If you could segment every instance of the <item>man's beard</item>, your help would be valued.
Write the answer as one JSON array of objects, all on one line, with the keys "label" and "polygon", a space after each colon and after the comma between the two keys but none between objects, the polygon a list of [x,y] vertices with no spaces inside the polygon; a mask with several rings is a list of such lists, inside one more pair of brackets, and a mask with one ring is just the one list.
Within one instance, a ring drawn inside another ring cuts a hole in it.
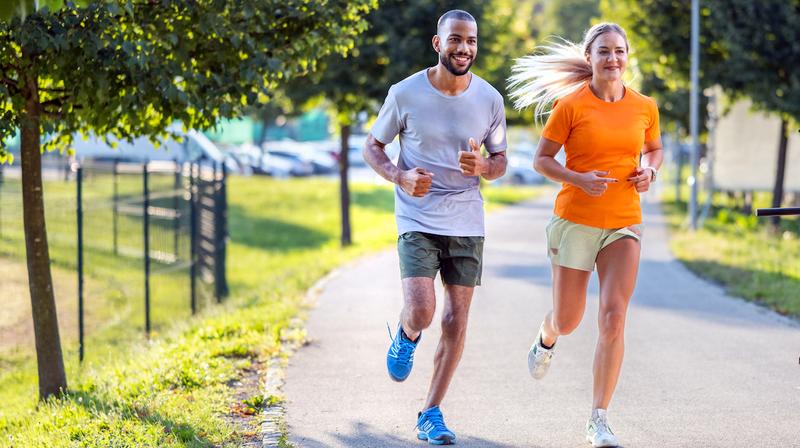
[{"label": "man's beard", "polygon": [[459,70],[451,64],[450,57],[453,56],[462,56],[457,54],[443,55],[440,54],[440,61],[450,73],[456,76],[462,76],[466,74],[470,69],[474,61],[474,57],[470,58],[470,62],[466,68],[462,70]]}]

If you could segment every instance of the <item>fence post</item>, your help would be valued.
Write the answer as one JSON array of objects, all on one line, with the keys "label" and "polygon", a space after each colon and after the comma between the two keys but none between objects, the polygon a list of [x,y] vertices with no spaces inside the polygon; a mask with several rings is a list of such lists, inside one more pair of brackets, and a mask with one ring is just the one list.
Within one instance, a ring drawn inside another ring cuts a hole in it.
[{"label": "fence post", "polygon": [[219,286],[221,297],[227,297],[229,292],[228,289],[226,271],[226,250],[228,233],[227,212],[227,168],[223,161],[221,167],[221,176],[219,194],[219,205],[217,210],[219,227],[219,235],[217,255],[217,263],[219,267],[217,282]]},{"label": "fence post", "polygon": [[181,187],[181,166],[175,158],[173,161],[175,166],[173,196],[173,208],[175,213],[173,221],[173,230],[174,236],[173,241],[173,245],[175,260],[177,262],[179,258],[179,244],[180,222],[181,215],[180,214],[180,195],[179,191]]},{"label": "fence post", "polygon": [[78,166],[76,175],[77,197],[77,263],[78,285],[78,316],[79,338],[79,361],[83,362],[85,353],[84,338],[84,278],[83,239],[83,212],[82,189],[82,167]]},{"label": "fence post", "polygon": [[114,255],[118,255],[118,204],[119,200],[118,191],[118,166],[119,162],[116,158],[113,163],[112,173],[113,191],[112,214],[112,219],[113,251]]},{"label": "fence post", "polygon": [[148,163],[146,160],[143,165],[143,218],[144,240],[144,250],[145,292],[145,327],[148,338],[151,330],[150,313],[150,279],[149,234],[149,197],[148,174]]},{"label": "fence post", "polygon": [[196,208],[197,196],[197,180],[195,176],[195,162],[189,162],[189,178],[190,204],[190,295],[192,315],[196,314],[197,308],[196,280],[197,274],[197,212]]},{"label": "fence post", "polygon": [[222,299],[220,280],[220,265],[219,261],[220,237],[220,221],[219,217],[220,205],[219,196],[220,187],[218,162],[213,162],[213,181],[212,185],[213,191],[214,215],[214,234],[213,238],[214,242],[214,293],[217,303],[221,303]]}]

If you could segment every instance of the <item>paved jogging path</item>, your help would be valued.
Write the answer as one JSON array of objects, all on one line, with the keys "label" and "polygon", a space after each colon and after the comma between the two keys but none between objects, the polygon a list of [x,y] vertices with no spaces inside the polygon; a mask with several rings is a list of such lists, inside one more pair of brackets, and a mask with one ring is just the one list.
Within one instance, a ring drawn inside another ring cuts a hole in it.
[{"label": "paved jogging path", "polygon": [[[624,447],[800,447],[800,325],[757,306],[726,296],[720,288],[695,277],[668,253],[666,228],[656,206],[646,206],[646,230],[638,285],[629,311],[626,334],[626,355],[619,385],[610,409],[610,421]],[[552,196],[488,214],[483,283],[473,300],[465,352],[442,408],[449,427],[457,434],[460,447],[584,447],[583,430],[591,405],[591,366],[597,331],[597,279],[592,279],[585,318],[576,333],[561,339],[548,376],[539,383],[529,378],[525,356],[543,315],[551,307],[550,270],[545,254],[544,228],[551,213]],[[296,447],[376,447],[427,446],[415,439],[416,412],[421,408],[432,369],[432,358],[439,335],[438,323],[424,333],[411,376],[405,383],[393,383],[386,374],[385,357],[389,342],[386,321],[394,328],[402,305],[396,252],[389,250],[346,266],[326,284],[307,325],[311,343],[293,356],[288,369],[285,389],[290,440]]]}]

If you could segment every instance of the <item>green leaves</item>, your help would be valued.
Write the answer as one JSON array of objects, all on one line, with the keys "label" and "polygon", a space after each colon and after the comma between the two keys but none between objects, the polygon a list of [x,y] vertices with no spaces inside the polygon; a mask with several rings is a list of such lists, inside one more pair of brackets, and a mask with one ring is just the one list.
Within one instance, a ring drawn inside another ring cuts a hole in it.
[{"label": "green leaves", "polygon": [[33,88],[21,82],[22,73],[37,73],[43,127],[62,137],[52,142],[68,141],[75,132],[92,132],[128,140],[141,135],[157,138],[172,122],[179,121],[192,128],[208,128],[219,119],[237,116],[287,79],[306,73],[316,66],[316,61],[332,53],[344,53],[365,24],[364,15],[377,4],[374,0],[332,0],[325,2],[298,0],[267,2],[260,0],[175,0],[167,2],[110,0],[101,2],[86,2],[84,7],[52,1],[52,9],[28,10],[24,21],[17,18],[0,23],[0,111],[6,111],[0,126],[0,141],[13,134],[23,110],[23,100]]},{"label": "green leaves", "polygon": [[[720,84],[730,96],[749,96],[760,108],[789,114],[800,120],[800,71],[793,69],[800,66],[800,43],[797,32],[800,27],[800,0],[766,0],[755,2],[747,0],[704,0],[701,4],[701,75],[701,88]],[[646,93],[658,96],[662,114],[688,129],[689,46],[690,38],[689,3],[682,0],[603,0],[602,8],[606,16],[619,20],[629,33],[642,75],[642,88]],[[706,114],[705,107],[701,105],[701,114]]]}]

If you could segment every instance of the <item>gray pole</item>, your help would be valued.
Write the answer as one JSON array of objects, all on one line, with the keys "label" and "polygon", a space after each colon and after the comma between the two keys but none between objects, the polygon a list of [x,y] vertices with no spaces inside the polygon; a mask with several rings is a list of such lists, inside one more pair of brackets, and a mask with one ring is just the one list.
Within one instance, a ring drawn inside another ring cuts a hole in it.
[{"label": "gray pole", "polygon": [[691,23],[691,83],[690,106],[690,129],[692,140],[691,165],[691,192],[688,210],[690,222],[690,226],[692,230],[697,230],[697,214],[698,188],[697,175],[699,160],[699,154],[700,150],[698,136],[699,94],[699,0],[692,0]]},{"label": "gray pole", "polygon": [[149,231],[149,207],[150,203],[149,199],[148,170],[148,163],[146,160],[143,165],[143,217],[144,273],[145,281],[144,285],[145,311],[145,328],[148,339],[151,333],[150,304],[150,271],[149,242],[150,238]]},{"label": "gray pole", "polygon": [[83,213],[82,190],[82,166],[77,167],[77,177],[76,181],[77,189],[77,258],[78,284],[78,311],[79,333],[79,361],[83,362],[85,353],[84,338],[84,273],[83,266],[84,262],[83,251]]}]

